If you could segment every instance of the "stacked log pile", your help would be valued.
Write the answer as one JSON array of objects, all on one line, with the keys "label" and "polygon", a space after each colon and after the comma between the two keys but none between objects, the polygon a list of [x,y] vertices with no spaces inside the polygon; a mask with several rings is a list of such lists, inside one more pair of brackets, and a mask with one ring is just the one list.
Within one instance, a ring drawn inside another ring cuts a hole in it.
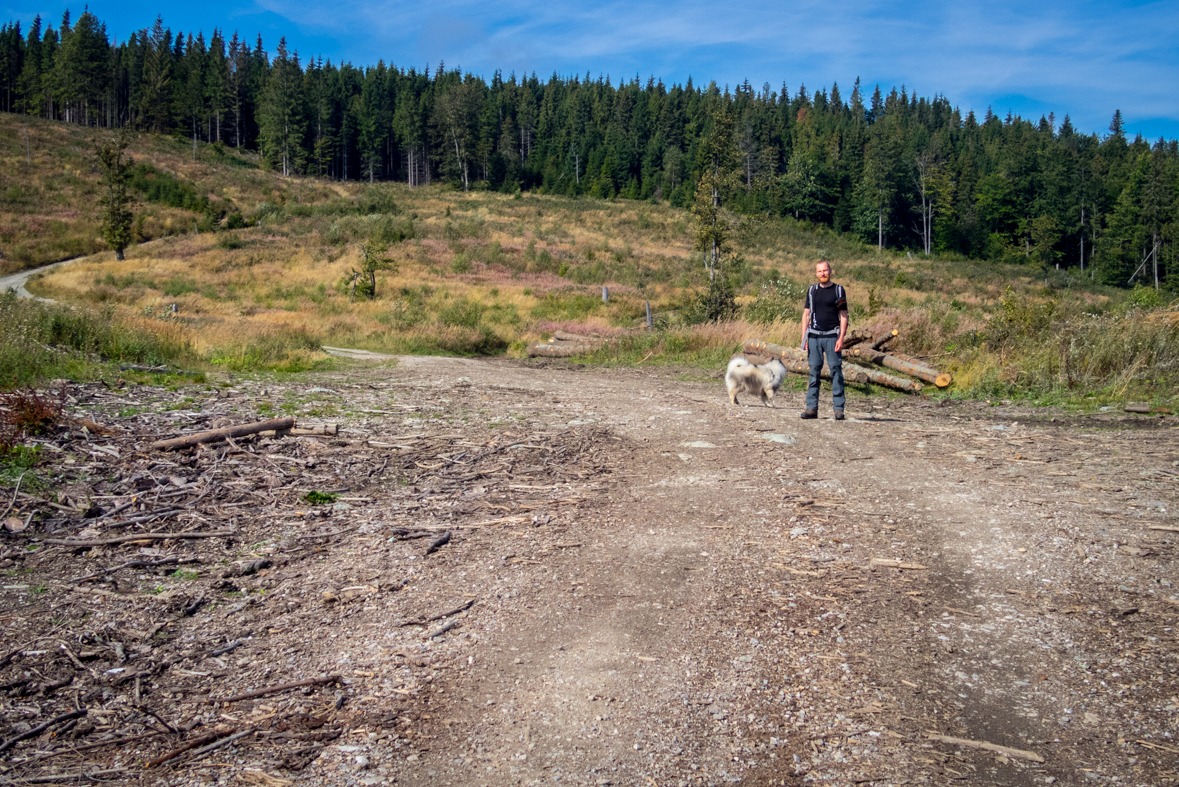
[{"label": "stacked log pile", "polygon": [[562,331],[555,331],[549,342],[538,342],[530,344],[527,351],[529,357],[569,357],[591,353],[611,343],[613,340],[605,337],[577,335]]},{"label": "stacked log pile", "polygon": [[[919,359],[885,351],[881,349],[900,332],[894,330],[875,336],[865,329],[858,329],[845,336],[843,374],[846,381],[856,383],[871,383],[910,393],[919,393],[923,388],[922,383],[887,373],[877,369],[848,362],[848,355],[899,372],[942,388],[948,387],[952,381],[951,375],[940,372]],[[779,359],[790,372],[809,375],[808,357],[800,348],[783,346],[756,340],[748,340],[742,346],[743,353],[767,356]],[[821,374],[823,379],[831,380],[830,372],[825,363]]]}]

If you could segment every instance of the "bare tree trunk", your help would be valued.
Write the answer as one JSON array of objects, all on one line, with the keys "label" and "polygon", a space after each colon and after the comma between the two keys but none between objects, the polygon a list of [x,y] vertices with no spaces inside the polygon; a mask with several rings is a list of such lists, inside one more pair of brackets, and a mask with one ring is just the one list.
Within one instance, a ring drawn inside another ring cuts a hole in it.
[{"label": "bare tree trunk", "polygon": [[1155,230],[1152,237],[1154,242],[1152,256],[1153,254],[1153,268],[1154,288],[1159,291],[1158,258],[1157,250],[1159,246],[1158,231]]},{"label": "bare tree trunk", "polygon": [[882,250],[883,246],[883,232],[882,228],[883,210],[881,206],[878,210],[878,251]]}]

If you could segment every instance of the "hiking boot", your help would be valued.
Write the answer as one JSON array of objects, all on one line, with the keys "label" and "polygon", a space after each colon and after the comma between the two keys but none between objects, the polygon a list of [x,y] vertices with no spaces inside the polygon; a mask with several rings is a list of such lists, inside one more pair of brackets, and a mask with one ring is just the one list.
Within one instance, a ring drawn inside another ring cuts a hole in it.
[{"label": "hiking boot", "polygon": [[845,420],[844,410],[840,409],[834,409],[834,420],[841,421]]},{"label": "hiking boot", "polygon": [[817,419],[818,415],[817,410],[808,409],[803,411],[800,415],[800,418],[805,419]]}]

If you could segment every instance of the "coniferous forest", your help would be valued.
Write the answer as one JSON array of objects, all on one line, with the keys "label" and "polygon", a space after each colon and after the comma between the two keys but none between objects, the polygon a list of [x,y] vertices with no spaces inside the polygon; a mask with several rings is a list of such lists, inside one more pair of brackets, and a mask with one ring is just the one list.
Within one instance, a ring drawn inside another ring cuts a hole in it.
[{"label": "coniferous forest", "polygon": [[116,43],[98,18],[86,11],[74,21],[67,12],[56,29],[39,18],[26,30],[14,22],[0,28],[0,110],[102,128],[127,127],[255,151],[278,172],[348,180],[401,181],[413,186],[442,181],[461,189],[488,189],[668,202],[689,207],[706,160],[701,145],[721,113],[734,130],[726,157],[726,207],[743,214],[788,215],[894,250],[1008,261],[1064,270],[1105,284],[1126,285],[1132,281],[1174,289],[1175,244],[1179,204],[1179,148],[1175,140],[1128,139],[1118,110],[1104,135],[1080,133],[1066,116],[1031,119],[963,111],[938,94],[931,98],[856,84],[809,92],[806,87],[667,85],[655,78],[614,83],[608,78],[493,74],[490,81],[440,65],[434,70],[302,60],[281,40],[271,57],[258,37],[252,43],[235,34],[172,31],[160,20]]}]

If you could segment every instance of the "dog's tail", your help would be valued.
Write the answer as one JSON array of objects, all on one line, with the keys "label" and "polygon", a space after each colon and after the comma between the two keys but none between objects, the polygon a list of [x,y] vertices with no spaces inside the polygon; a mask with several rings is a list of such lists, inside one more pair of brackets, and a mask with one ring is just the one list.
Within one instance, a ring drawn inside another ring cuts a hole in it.
[{"label": "dog's tail", "polygon": [[753,365],[748,362],[744,357],[738,356],[730,360],[727,369],[727,373],[731,373],[739,369],[746,367],[752,367]]}]

